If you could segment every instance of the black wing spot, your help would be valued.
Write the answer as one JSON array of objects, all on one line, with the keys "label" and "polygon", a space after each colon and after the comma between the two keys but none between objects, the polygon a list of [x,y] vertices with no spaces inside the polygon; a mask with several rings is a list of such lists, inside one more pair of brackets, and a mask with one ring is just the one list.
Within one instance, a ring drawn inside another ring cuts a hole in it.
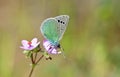
[{"label": "black wing spot", "polygon": [[62,20],[61,23],[63,23]]},{"label": "black wing spot", "polygon": [[57,21],[60,22],[60,20]]},{"label": "black wing spot", "polygon": [[65,22],[59,20],[57,21],[63,24],[65,24]]}]

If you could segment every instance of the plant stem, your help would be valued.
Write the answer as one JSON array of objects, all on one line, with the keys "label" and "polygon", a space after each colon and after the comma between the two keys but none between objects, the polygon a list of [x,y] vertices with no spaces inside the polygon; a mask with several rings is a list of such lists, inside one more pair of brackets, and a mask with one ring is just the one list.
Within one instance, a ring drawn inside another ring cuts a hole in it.
[{"label": "plant stem", "polygon": [[34,62],[35,62],[37,57],[37,53],[35,53],[35,55]]},{"label": "plant stem", "polygon": [[[37,58],[36,57],[37,57],[37,54],[35,54],[35,59],[33,59],[33,54],[31,55],[32,67],[30,73],[29,73],[29,77],[31,77],[35,67],[38,63],[44,57],[44,55],[41,56],[38,60],[36,61]],[[35,61],[36,61],[36,62]]]},{"label": "plant stem", "polygon": [[38,63],[44,56],[43,54],[36,62],[37,65]]},{"label": "plant stem", "polygon": [[29,74],[29,77],[31,77],[34,69],[36,67],[33,65],[32,64],[32,68]]},{"label": "plant stem", "polygon": [[33,56],[33,52],[31,55],[31,59],[33,65],[34,63]]}]

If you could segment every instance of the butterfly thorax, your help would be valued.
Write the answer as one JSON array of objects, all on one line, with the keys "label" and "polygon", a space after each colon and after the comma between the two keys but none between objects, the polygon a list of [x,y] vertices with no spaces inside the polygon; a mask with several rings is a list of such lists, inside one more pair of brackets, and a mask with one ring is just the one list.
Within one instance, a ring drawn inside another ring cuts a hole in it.
[{"label": "butterfly thorax", "polygon": [[60,46],[59,42],[49,42],[55,47],[60,48]]}]

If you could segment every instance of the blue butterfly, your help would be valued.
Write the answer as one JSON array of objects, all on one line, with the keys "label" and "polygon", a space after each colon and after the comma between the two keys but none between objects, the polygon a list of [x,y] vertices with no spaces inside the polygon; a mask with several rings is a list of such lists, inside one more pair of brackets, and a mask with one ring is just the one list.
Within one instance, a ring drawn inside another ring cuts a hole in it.
[{"label": "blue butterfly", "polygon": [[[48,51],[51,53],[53,52],[57,52],[53,50],[55,49],[53,48],[60,48],[60,43],[59,42],[62,38],[67,26],[69,20],[69,16],[67,15],[59,15],[61,16],[57,16],[53,18],[49,18],[43,21],[40,28],[42,34],[46,40],[46,41],[43,42],[48,42],[44,45],[46,49]],[[51,52],[50,51],[50,49],[52,49]]]}]

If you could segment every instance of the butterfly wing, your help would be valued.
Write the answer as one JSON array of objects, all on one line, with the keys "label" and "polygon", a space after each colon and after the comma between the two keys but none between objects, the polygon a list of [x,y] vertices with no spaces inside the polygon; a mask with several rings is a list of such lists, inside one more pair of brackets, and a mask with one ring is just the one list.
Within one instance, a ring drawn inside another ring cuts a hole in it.
[{"label": "butterfly wing", "polygon": [[59,32],[57,26],[59,25],[57,21],[53,18],[49,18],[45,20],[44,19],[43,23],[42,23],[40,28],[41,32],[45,38],[55,45],[56,45],[56,42],[58,45],[58,41],[60,37],[59,36]]},{"label": "butterfly wing", "polygon": [[67,15],[61,15],[54,18],[58,21],[56,22],[58,22],[57,29],[59,31],[58,34],[59,32],[58,36],[59,34],[59,39],[57,40],[61,40],[62,37],[65,31],[69,20],[69,16]]}]

